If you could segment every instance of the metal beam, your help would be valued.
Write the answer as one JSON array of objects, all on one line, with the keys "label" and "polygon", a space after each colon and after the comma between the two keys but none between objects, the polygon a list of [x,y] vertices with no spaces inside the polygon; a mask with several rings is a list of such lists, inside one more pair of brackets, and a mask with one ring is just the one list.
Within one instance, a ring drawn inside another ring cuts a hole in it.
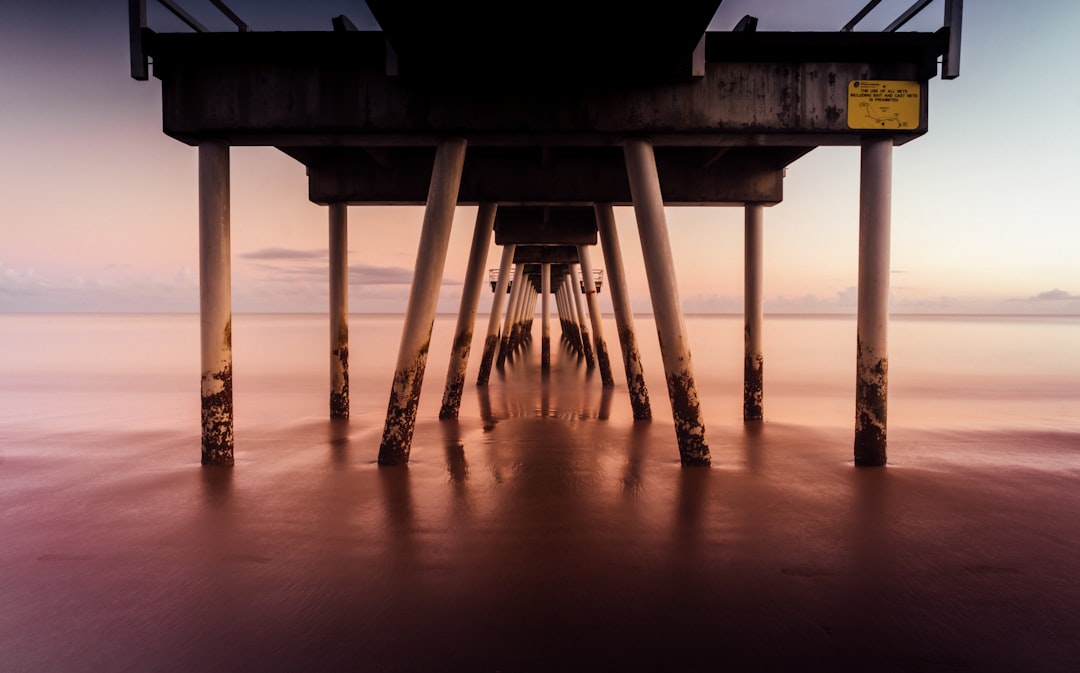
[{"label": "metal beam", "polygon": [[239,32],[251,32],[251,27],[247,24],[225,4],[223,0],[210,0],[213,5],[232,22],[237,26]]},{"label": "metal beam", "polygon": [[841,28],[841,32],[851,32],[857,24],[863,20],[882,0],[870,0],[854,17]]},{"label": "metal beam", "polygon": [[895,32],[913,18],[934,0],[918,0],[896,19],[885,28],[883,32]]},{"label": "metal beam", "polygon": [[181,7],[172,0],[158,0],[159,3],[192,29],[199,33],[209,33],[208,29]]}]

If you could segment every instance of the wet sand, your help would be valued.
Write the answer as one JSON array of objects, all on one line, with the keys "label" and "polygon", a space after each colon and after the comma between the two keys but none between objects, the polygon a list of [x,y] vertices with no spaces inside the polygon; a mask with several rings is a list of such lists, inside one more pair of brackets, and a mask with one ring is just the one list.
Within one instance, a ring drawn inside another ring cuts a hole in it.
[{"label": "wet sand", "polygon": [[[914,405],[933,406],[932,398],[897,395],[886,469],[853,468],[847,391],[814,397],[792,381],[775,376],[766,388],[766,414],[782,420],[815,412],[818,422],[775,420],[745,426],[737,420],[738,396],[711,382],[715,369],[705,368],[701,377],[712,468],[680,469],[667,400],[653,383],[654,422],[633,423],[622,383],[608,394],[561,350],[547,382],[536,373],[535,351],[514,361],[484,392],[467,386],[460,422],[436,421],[443,366],[431,364],[409,467],[379,469],[375,464],[387,378],[354,369],[354,417],[347,424],[321,420],[326,395],[321,369],[302,379],[248,366],[237,392],[237,466],[230,470],[198,466],[197,388],[184,361],[164,372],[152,389],[92,364],[60,383],[24,384],[0,426],[0,671],[823,671],[1075,671],[1080,658],[1080,433],[1073,425],[977,418],[978,399],[951,403],[956,424],[912,423]],[[1005,399],[983,386],[988,409],[1021,408]]]},{"label": "wet sand", "polygon": [[[844,458],[851,433],[772,423],[714,431],[712,469],[679,468],[671,428],[658,422],[613,428],[601,421],[553,415],[442,423],[421,423],[409,468],[378,469],[371,461],[372,430],[319,421],[248,437],[235,469],[204,469],[192,462],[192,437],[147,434],[51,435],[39,456],[6,454],[2,464],[0,669],[7,671],[570,671],[861,670],[892,671],[1071,671],[1080,659],[1079,501],[1075,434],[896,432],[892,451],[909,457],[885,469],[856,469]],[[1049,457],[1046,466],[965,466],[965,457],[1007,456],[1021,448]],[[79,444],[84,455],[62,457],[66,446]]]}]

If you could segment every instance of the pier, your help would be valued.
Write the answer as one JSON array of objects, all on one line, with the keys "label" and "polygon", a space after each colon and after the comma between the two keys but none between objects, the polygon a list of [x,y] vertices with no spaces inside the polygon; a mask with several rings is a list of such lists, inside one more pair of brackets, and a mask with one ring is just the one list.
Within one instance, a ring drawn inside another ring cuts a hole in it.
[{"label": "pier", "polygon": [[[610,208],[622,204],[634,208],[681,464],[707,466],[711,458],[676,281],[665,210],[677,206],[732,206],[746,209],[744,423],[766,418],[762,325],[764,208],[782,201],[785,168],[818,146],[851,146],[862,153],[854,464],[879,467],[887,462],[888,297],[892,151],[927,132],[929,79],[958,75],[962,2],[943,0],[943,27],[933,33],[898,30],[930,2],[918,2],[881,33],[853,31],[876,1],[836,32],[758,33],[752,16],[725,33],[707,31],[720,0],[659,4],[637,14],[607,3],[587,8],[556,1],[540,12],[468,3],[440,8],[409,2],[368,2],[381,31],[359,31],[347,17],[327,18],[333,31],[256,33],[221,2],[214,2],[237,26],[237,32],[212,33],[172,3],[164,3],[194,30],[189,33],[157,33],[146,24],[145,0],[130,0],[131,75],[161,80],[163,132],[199,150],[200,309],[202,318],[202,463],[228,465],[233,463],[232,357],[229,240],[229,147],[274,146],[306,166],[310,201],[328,206],[330,229],[330,417],[349,416],[346,221],[347,205],[424,205],[425,215],[378,457],[379,465],[407,465],[454,209],[459,204],[480,205],[440,417],[450,419],[463,389],[490,231],[505,249],[498,279],[525,279],[527,264],[540,264],[538,289],[514,281],[507,296],[497,286],[476,385],[487,385],[492,359],[499,368],[516,341],[529,336],[537,296],[542,305],[542,354],[550,355],[550,300],[580,328],[572,338],[598,367],[604,388],[615,384],[592,283],[579,296],[560,264],[576,264],[586,282],[593,274],[591,249],[598,233],[609,272],[623,364],[635,419],[651,418]],[[571,245],[575,261],[518,261],[518,252]],[[501,26],[531,25],[529,31],[483,29],[495,18]]]}]

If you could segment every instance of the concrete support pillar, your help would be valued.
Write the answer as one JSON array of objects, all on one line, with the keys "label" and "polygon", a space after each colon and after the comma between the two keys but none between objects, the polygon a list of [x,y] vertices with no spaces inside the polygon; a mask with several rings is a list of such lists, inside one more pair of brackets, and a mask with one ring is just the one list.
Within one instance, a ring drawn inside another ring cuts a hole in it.
[{"label": "concrete support pillar", "polygon": [[527,282],[524,278],[523,264],[517,263],[514,268],[513,281],[509,298],[500,345],[497,357],[496,365],[500,370],[503,366],[511,348],[511,336],[517,323],[519,310],[524,287]]},{"label": "concrete support pillar", "polygon": [[584,355],[588,369],[592,369],[595,365],[595,360],[590,340],[590,336],[586,321],[582,298],[582,290],[574,277],[573,271],[571,271],[571,277],[572,293],[574,296],[574,304],[578,327]]},{"label": "concrete support pillar", "polygon": [[861,149],[857,349],[856,418],[854,457],[856,466],[884,466],[886,462],[887,388],[888,362],[887,345],[890,262],[892,158],[893,140],[888,137],[863,138]]},{"label": "concrete support pillar", "polygon": [[578,250],[582,271],[584,287],[584,292],[590,315],[593,334],[594,352],[601,375],[603,387],[614,387],[614,382],[610,365],[610,361],[603,333],[602,316],[600,310],[594,278],[589,246],[579,245]]},{"label": "concrete support pillar", "polygon": [[504,246],[500,263],[499,274],[496,284],[483,352],[480,364],[477,382],[478,386],[488,385],[492,364],[499,346],[499,324],[502,317],[502,308],[506,302],[514,253],[516,245],[511,244]]},{"label": "concrete support pillar", "polygon": [[542,331],[541,354],[541,371],[547,374],[550,370],[550,311],[551,281],[551,263],[542,263],[541,268],[541,305]]},{"label": "concrete support pillar", "polygon": [[533,321],[535,316],[535,311],[539,293],[533,289],[528,296],[527,307],[523,321],[522,339],[522,343],[531,342]]},{"label": "concrete support pillar", "polygon": [[439,415],[439,419],[457,419],[462,395],[479,299],[484,280],[484,274],[496,211],[496,203],[483,203],[479,205],[467,267],[458,318],[447,375],[445,390]]},{"label": "concrete support pillar", "polygon": [[426,205],[413,281],[411,288],[396,367],[378,459],[379,465],[404,465],[408,462],[416,415],[446,256],[465,155],[465,139],[443,139],[437,148]]},{"label": "concrete support pillar", "polygon": [[555,288],[553,292],[556,305],[556,308],[560,323],[561,340],[569,343],[570,336],[568,323],[565,310],[564,298],[564,278],[561,274],[559,277],[553,277],[551,282]]},{"label": "concrete support pillar", "polygon": [[206,465],[234,465],[231,313],[230,179],[229,145],[218,141],[203,141],[198,148],[201,365],[201,464]]},{"label": "concrete support pillar", "polygon": [[577,317],[574,296],[578,291],[571,273],[564,274],[564,296],[570,333],[570,338],[574,349],[579,355],[584,356],[584,349],[582,345],[581,328]]},{"label": "concrete support pillar", "polygon": [[525,297],[522,303],[522,314],[517,323],[517,346],[523,346],[532,339],[532,319],[537,311],[537,298],[540,294],[534,284],[530,283],[525,288]]},{"label": "concrete support pillar", "polygon": [[640,354],[636,340],[632,311],[629,299],[623,262],[612,206],[608,203],[594,206],[602,249],[607,270],[609,292],[612,299],[614,316],[618,333],[634,420],[644,420],[651,419],[651,405],[644,377]]},{"label": "concrete support pillar", "polygon": [[515,351],[520,341],[522,329],[521,326],[524,314],[524,306],[531,288],[523,272],[519,285],[517,276],[515,279],[515,284],[517,292],[514,298],[514,303],[513,312],[505,356],[510,357]]},{"label": "concrete support pillar", "polygon": [[763,318],[763,206],[758,203],[745,204],[744,237],[744,386],[743,417],[744,421],[758,421],[763,419],[763,357],[762,340]]},{"label": "concrete support pillar", "polygon": [[331,203],[329,207],[329,271],[330,275],[329,298],[330,332],[330,418],[335,419],[345,419],[349,417],[349,382],[348,367],[349,345],[348,310],[348,262],[347,207],[346,203]]},{"label": "concrete support pillar", "polygon": [[711,459],[695,384],[690,350],[680,303],[661,190],[652,144],[644,140],[635,139],[624,142],[624,152],[655,320],[657,328],[681,461],[684,466],[711,464]]}]

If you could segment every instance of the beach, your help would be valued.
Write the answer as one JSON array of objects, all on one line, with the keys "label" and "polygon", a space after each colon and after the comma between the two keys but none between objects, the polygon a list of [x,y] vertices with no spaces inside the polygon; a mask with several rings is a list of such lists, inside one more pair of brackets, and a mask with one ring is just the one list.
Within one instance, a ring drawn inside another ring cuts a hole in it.
[{"label": "beach", "polygon": [[[890,328],[889,466],[856,469],[852,463],[855,327],[853,316],[767,316],[765,323],[765,423],[741,421],[742,317],[689,315],[687,323],[713,467],[680,468],[654,328],[646,315],[636,323],[655,419],[634,423],[617,356],[612,390],[563,346],[554,350],[551,376],[540,375],[537,338],[483,389],[474,385],[479,338],[475,342],[459,421],[437,421],[455,315],[437,318],[409,467],[381,469],[375,464],[401,325],[401,316],[351,316],[351,420],[327,420],[328,340],[325,315],[238,315],[233,318],[237,465],[231,469],[199,466],[198,317],[191,315],[20,315],[1,315],[0,398],[0,670],[9,671],[637,671],[1073,671],[1080,660],[1080,488],[1080,317],[895,317]],[[607,317],[609,351],[619,353],[613,322]]]}]

